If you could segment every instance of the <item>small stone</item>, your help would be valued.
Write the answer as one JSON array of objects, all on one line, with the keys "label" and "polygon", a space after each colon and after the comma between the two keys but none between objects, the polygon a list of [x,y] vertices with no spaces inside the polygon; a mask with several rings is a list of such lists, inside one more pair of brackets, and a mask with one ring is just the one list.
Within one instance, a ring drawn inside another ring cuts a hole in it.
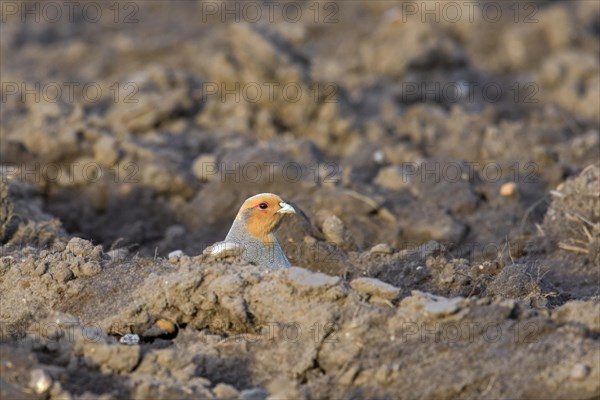
[{"label": "small stone", "polygon": [[38,394],[46,393],[51,387],[53,382],[51,377],[42,369],[33,369],[30,373],[30,378],[29,387],[35,391]]},{"label": "small stone", "polygon": [[258,388],[253,388],[244,390],[240,392],[239,397],[240,400],[265,400],[269,396],[269,392],[262,388],[256,387]]},{"label": "small stone", "polygon": [[80,324],[80,321],[75,317],[69,314],[62,313],[54,311],[50,315],[50,317],[54,323],[63,328],[68,327],[76,326]]},{"label": "small stone", "polygon": [[226,384],[222,383],[218,383],[212,390],[217,399],[231,399],[238,398],[239,396],[239,392],[233,386]]},{"label": "small stone", "polygon": [[193,161],[192,168],[192,172],[196,178],[203,182],[206,182],[218,176],[218,167],[215,156],[208,154],[202,154]]},{"label": "small stone", "polygon": [[42,276],[47,270],[47,264],[44,262],[38,262],[33,271],[32,270],[32,275],[35,276]]},{"label": "small stone", "polygon": [[176,328],[175,324],[172,322],[166,319],[160,319],[156,321],[156,323],[157,327],[163,331],[170,334],[174,332]]},{"label": "small stone", "polygon": [[347,229],[345,225],[341,219],[334,215],[329,215],[324,221],[322,225],[322,229],[326,239],[330,243],[347,250],[352,250],[356,249],[356,245],[351,234]]},{"label": "small stone", "polygon": [[118,159],[118,153],[115,139],[110,136],[102,136],[94,145],[94,158],[101,164],[107,167],[113,166]]},{"label": "small stone", "polygon": [[369,252],[372,254],[391,254],[394,252],[393,251],[392,247],[385,243],[381,243],[372,247]]},{"label": "small stone", "polygon": [[406,187],[410,186],[411,182],[410,177],[404,169],[398,166],[391,166],[380,169],[374,181],[374,183],[384,188],[392,190],[399,190]]},{"label": "small stone", "polygon": [[295,286],[300,288],[311,289],[321,288],[324,289],[337,285],[340,281],[339,277],[330,276],[325,274],[316,272],[316,273],[310,271],[303,268],[295,267],[284,270],[284,272],[291,283]]},{"label": "small stone", "polygon": [[387,300],[393,300],[397,298],[400,293],[400,289],[394,286],[377,279],[364,277],[362,278],[358,278],[353,280],[350,285],[353,289],[369,296],[378,297]]},{"label": "small stone", "polygon": [[450,315],[456,313],[462,306],[465,300],[463,297],[447,298],[441,296],[437,296],[429,293],[413,290],[412,295],[422,298],[424,301],[424,310],[426,314],[433,316],[440,317]]},{"label": "small stone", "polygon": [[169,253],[168,256],[169,261],[173,262],[177,262],[184,254],[182,250],[176,250]]},{"label": "small stone", "polygon": [[339,246],[344,244],[344,236],[346,228],[342,220],[336,216],[332,215],[327,217],[323,223],[322,229],[325,236],[328,241]]},{"label": "small stone", "polygon": [[579,381],[585,379],[589,374],[591,370],[591,369],[588,365],[580,363],[574,365],[571,371],[570,376],[573,380],[577,380]]},{"label": "small stone", "polygon": [[138,335],[136,334],[125,334],[124,336],[120,338],[119,342],[122,344],[131,345],[135,345],[139,343],[140,339]]},{"label": "small stone", "polygon": [[502,185],[500,189],[500,195],[504,197],[510,197],[514,195],[517,191],[517,184],[514,182],[507,182]]},{"label": "small stone", "polygon": [[165,128],[167,131],[179,134],[183,132],[186,128],[187,126],[187,122],[185,119],[181,118],[176,120],[175,120],[166,124]]},{"label": "small stone", "polygon": [[458,311],[459,306],[462,302],[463,298],[455,298],[453,299],[445,299],[442,301],[433,301],[426,304],[424,308],[425,312],[431,315],[437,316],[441,316],[450,315]]}]

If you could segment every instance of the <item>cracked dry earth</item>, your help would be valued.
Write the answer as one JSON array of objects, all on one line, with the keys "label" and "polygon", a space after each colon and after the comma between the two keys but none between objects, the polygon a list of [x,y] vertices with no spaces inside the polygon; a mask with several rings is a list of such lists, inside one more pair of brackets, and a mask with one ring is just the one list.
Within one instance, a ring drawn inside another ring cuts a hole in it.
[{"label": "cracked dry earth", "polygon": [[[105,253],[101,246],[79,238],[70,238],[58,229],[61,225],[40,210],[24,184],[12,183],[3,194],[3,208],[12,211],[5,220],[14,239],[23,236],[53,242],[44,249],[6,244],[1,261],[2,319],[2,389],[4,398],[312,398],[392,398],[398,393],[407,398],[594,398],[599,390],[600,314],[593,264],[571,264],[576,271],[569,282],[552,264],[572,254],[558,248],[543,266],[526,260],[504,261],[500,259],[478,263],[444,257],[444,247],[436,242],[399,252],[380,244],[367,251],[350,251],[346,263],[363,272],[328,274],[297,267],[275,272],[234,259],[220,261],[201,256],[174,255],[167,259],[132,256],[118,250]],[[595,201],[597,180],[600,170],[596,165],[562,186],[562,197],[552,203],[543,224],[544,243],[553,232],[561,237],[571,213],[593,210],[582,199]],[[142,340],[130,346],[118,342],[127,334],[137,334]],[[19,216],[31,211],[26,223],[18,218],[18,228],[10,228],[15,210]]]},{"label": "cracked dry earth", "polygon": [[[493,25],[482,19],[436,24],[414,15],[404,20],[401,1],[337,2],[339,22],[328,26],[305,18],[293,25],[278,17],[272,23],[223,23],[219,18],[203,20],[203,2],[152,2],[139,2],[139,23],[124,27],[103,19],[100,23],[31,21],[9,18],[1,26],[2,82],[94,81],[106,88],[117,82],[134,84],[137,102],[114,101],[109,89],[100,101],[90,103],[78,91],[73,101],[28,101],[4,92],[0,118],[0,241],[0,389],[2,399],[341,399],[594,399],[600,397],[600,122],[599,2],[536,2],[536,24],[514,23],[509,2],[502,3],[505,18]],[[243,199],[260,192],[279,193],[302,213],[285,218],[277,236],[294,267],[276,272],[232,258],[214,259],[202,253],[207,246],[224,238]],[[293,83],[312,95],[298,101],[227,101],[205,92],[208,84]],[[490,103],[479,93],[468,99],[431,98],[408,90],[406,84],[463,82],[499,85],[504,95]],[[537,102],[514,101],[513,83],[535,84]],[[247,166],[263,168],[259,180],[239,179]],[[315,86],[335,83],[335,102],[325,92],[313,97]],[[100,173],[90,178],[88,166]]]}]

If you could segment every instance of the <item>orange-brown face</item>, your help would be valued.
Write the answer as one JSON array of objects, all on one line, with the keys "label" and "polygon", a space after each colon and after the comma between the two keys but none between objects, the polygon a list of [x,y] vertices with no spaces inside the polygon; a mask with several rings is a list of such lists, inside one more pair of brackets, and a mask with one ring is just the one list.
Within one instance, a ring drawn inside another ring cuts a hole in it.
[{"label": "orange-brown face", "polygon": [[276,229],[284,215],[288,213],[295,213],[295,210],[278,196],[270,193],[266,193],[253,196],[246,200],[242,206],[236,218],[243,218],[248,231],[251,235],[265,243],[269,242],[269,235]]}]

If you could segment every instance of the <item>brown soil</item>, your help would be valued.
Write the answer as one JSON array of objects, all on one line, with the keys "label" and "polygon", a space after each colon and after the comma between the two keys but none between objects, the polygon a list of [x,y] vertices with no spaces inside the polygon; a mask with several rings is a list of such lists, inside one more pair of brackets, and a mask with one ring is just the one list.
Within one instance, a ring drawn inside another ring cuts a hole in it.
[{"label": "brown soil", "polygon": [[[466,8],[459,20],[422,21],[423,10],[409,8],[420,2],[281,2],[270,19],[266,5],[259,23],[248,21],[251,10],[239,2],[240,24],[222,10],[237,3],[155,1],[121,4],[120,14],[97,2],[104,16],[93,24],[88,16],[51,22],[49,14],[21,19],[22,8],[37,3],[12,2],[0,27],[2,60],[0,235],[1,397],[34,399],[185,398],[334,398],[429,399],[598,398],[600,394],[600,8],[597,1],[486,3],[502,7],[503,17],[492,23],[477,5],[472,20]],[[284,222],[277,235],[294,268],[276,272],[232,258],[217,261],[201,253],[208,245],[223,239],[243,199],[260,192],[276,192],[302,212]],[[303,17],[292,24],[283,4],[300,5]],[[123,344],[127,334],[138,334],[138,344]],[[70,98],[65,81],[77,83]],[[63,92],[53,101],[56,84]]]}]

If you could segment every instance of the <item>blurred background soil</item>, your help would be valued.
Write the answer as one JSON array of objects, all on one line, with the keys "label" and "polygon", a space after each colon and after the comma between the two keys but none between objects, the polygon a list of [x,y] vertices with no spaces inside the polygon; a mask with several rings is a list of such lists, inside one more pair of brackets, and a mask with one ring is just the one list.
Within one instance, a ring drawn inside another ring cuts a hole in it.
[{"label": "blurred background soil", "polygon": [[[594,1],[480,2],[318,1],[245,2],[217,1],[78,2],[72,10],[59,2],[2,2],[0,145],[2,187],[0,191],[1,390],[3,398],[547,398],[598,398],[600,387],[600,3]],[[274,273],[236,260],[213,260],[201,254],[207,246],[224,238],[243,199],[260,192],[276,192],[303,212],[285,220],[277,236],[295,268]],[[127,332],[139,335],[140,344],[118,344]]]}]

